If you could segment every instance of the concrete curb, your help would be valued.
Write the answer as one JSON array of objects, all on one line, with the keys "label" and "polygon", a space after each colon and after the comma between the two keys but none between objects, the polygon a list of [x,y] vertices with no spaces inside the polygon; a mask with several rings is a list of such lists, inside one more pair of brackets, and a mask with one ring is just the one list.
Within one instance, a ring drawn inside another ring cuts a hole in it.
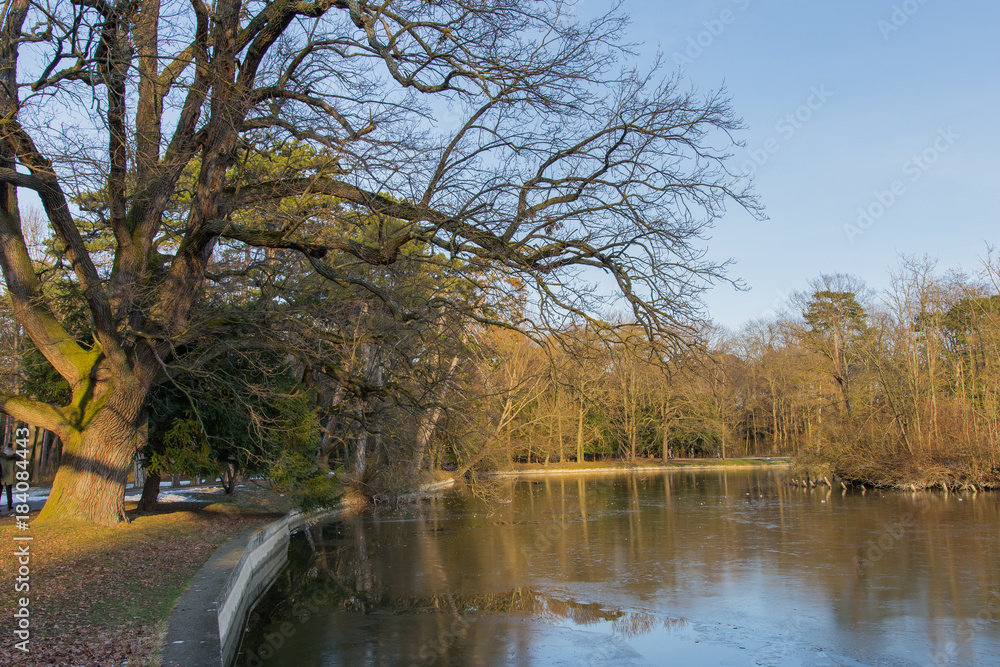
[{"label": "concrete curb", "polygon": [[338,516],[348,508],[342,508],[303,515],[296,509],[280,519],[261,527],[249,529],[232,538],[219,548],[193,578],[171,613],[162,653],[163,667],[227,667],[236,651],[247,613],[287,561],[287,550],[291,534],[301,526]]}]

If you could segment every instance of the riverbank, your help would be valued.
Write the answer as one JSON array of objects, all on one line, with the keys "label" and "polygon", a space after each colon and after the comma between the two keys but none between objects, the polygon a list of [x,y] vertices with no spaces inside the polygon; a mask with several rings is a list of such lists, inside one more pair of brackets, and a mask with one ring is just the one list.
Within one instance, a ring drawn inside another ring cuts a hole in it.
[{"label": "riverbank", "polygon": [[880,461],[853,458],[832,452],[826,456],[804,455],[795,459],[792,465],[793,483],[802,486],[813,486],[820,484],[914,491],[938,489],[945,493],[954,492],[996,490],[1000,487],[1000,466],[977,465],[973,463],[960,461],[938,462],[917,462],[905,459]]},{"label": "riverbank", "polygon": [[[50,523],[19,530],[13,520],[5,518],[0,526],[0,544],[15,545],[14,537],[30,536],[30,590],[23,592],[30,601],[30,654],[13,648],[14,568],[4,566],[0,572],[0,618],[0,665],[159,665],[158,655],[171,609],[193,576],[223,543],[245,530],[267,524],[286,513],[288,500],[257,486],[248,486],[227,497],[206,493],[203,501],[163,503],[153,512],[138,514],[135,502],[125,502],[130,522],[113,528],[77,523]],[[5,560],[13,551],[5,548]]]},{"label": "riverbank", "polygon": [[570,462],[543,464],[513,464],[510,469],[491,473],[492,477],[508,477],[631,472],[659,472],[667,470],[701,470],[723,468],[752,468],[787,467],[791,465],[791,459],[783,457],[755,457],[751,458],[706,459],[672,459],[665,461],[652,459],[633,461],[589,461],[581,463]]}]

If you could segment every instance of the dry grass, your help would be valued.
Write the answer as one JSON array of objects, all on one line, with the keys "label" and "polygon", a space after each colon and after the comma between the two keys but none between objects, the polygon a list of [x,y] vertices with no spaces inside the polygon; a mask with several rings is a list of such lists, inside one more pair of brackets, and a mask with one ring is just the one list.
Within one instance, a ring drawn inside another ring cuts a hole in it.
[{"label": "dry grass", "polygon": [[[134,512],[135,503],[126,503],[132,523],[110,528],[78,523],[55,523],[33,526],[27,532],[17,531],[12,519],[5,519],[0,530],[3,563],[0,584],[0,665],[59,665],[86,666],[155,665],[170,610],[192,577],[223,541],[245,529],[272,520],[281,514],[252,508],[257,491],[251,490],[235,502],[206,506],[195,503],[164,503],[156,512],[140,515]],[[26,655],[14,649],[12,619],[15,599],[25,593],[14,593],[13,536],[32,535],[30,569],[31,653]]]}]

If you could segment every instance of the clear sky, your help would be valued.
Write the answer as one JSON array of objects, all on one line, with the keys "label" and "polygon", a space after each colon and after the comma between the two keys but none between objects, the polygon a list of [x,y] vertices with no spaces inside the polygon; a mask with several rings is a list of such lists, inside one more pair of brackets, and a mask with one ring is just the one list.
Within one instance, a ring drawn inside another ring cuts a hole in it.
[{"label": "clear sky", "polygon": [[737,149],[736,163],[751,168],[769,220],[758,223],[739,210],[718,221],[709,245],[710,257],[734,257],[732,275],[743,279],[752,291],[740,293],[725,285],[714,289],[705,297],[712,319],[733,328],[776,307],[789,292],[807,289],[809,280],[823,273],[851,273],[878,289],[888,284],[887,270],[901,254],[938,257],[940,268],[976,269],[988,243],[1000,245],[997,226],[1000,197],[1000,35],[1000,4],[984,0],[844,0],[833,2],[778,0],[625,0],[622,8],[633,18],[628,34],[641,45],[642,59],[652,59],[658,48],[671,68],[680,63],[687,78],[701,90],[727,85],[736,113],[746,121],[746,149]]},{"label": "clear sky", "polygon": [[[746,282],[748,293],[723,284],[708,292],[705,299],[711,318],[732,329],[780,308],[790,293],[807,289],[809,281],[823,273],[843,272],[858,276],[877,289],[887,286],[889,269],[901,254],[937,257],[940,269],[976,270],[988,244],[1000,244],[1000,4],[989,0],[840,0],[832,3],[801,0],[623,0],[622,9],[632,19],[627,38],[639,44],[640,62],[651,63],[659,50],[668,69],[681,68],[687,80],[704,92],[726,84],[736,113],[744,119],[746,149],[736,149],[734,167],[751,169],[769,220],[759,222],[735,208],[717,223],[707,247],[711,258],[736,260],[729,274]],[[577,0],[575,14],[585,16],[608,11],[607,0]]]}]

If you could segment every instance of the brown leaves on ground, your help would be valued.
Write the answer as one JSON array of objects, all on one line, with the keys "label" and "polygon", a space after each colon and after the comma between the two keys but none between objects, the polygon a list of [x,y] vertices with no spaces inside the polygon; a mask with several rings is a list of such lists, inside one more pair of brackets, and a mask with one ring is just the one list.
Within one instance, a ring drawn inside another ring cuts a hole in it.
[{"label": "brown leaves on ground", "polygon": [[[171,608],[190,579],[224,541],[243,530],[269,521],[281,515],[227,512],[190,503],[172,503],[153,513],[134,516],[131,523],[111,528],[77,523],[34,525],[27,531],[18,531],[11,516],[0,520],[0,665],[120,666],[149,664],[157,652]],[[19,597],[30,597],[30,655],[15,649],[13,614]],[[15,592],[16,561],[13,550],[25,542],[14,542],[14,536],[30,535],[30,592]]]}]

